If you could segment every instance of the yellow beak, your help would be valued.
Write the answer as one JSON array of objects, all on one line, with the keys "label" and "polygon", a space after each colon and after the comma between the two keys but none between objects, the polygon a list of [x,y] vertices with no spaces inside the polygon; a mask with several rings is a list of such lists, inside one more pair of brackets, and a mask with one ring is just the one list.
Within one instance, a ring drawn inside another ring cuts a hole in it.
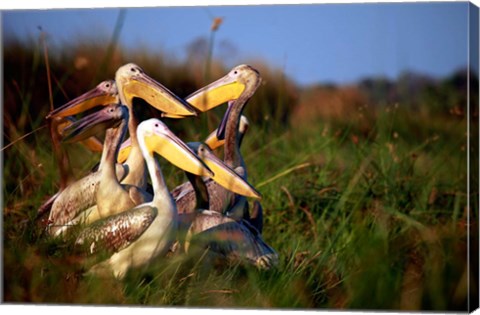
[{"label": "yellow beak", "polygon": [[222,140],[218,139],[217,134],[217,129],[216,129],[205,139],[204,143],[212,150],[215,150],[220,147],[224,145],[225,140],[223,138]]},{"label": "yellow beak", "polygon": [[[204,112],[216,107],[230,100],[235,100],[241,95],[245,88],[245,85],[227,75],[216,81],[198,90],[186,98],[187,102],[196,108],[199,112]],[[173,118],[179,118],[178,116],[174,115],[165,114],[164,117]]]},{"label": "yellow beak", "polygon": [[217,157],[206,146],[200,145],[199,150],[199,155],[205,163],[215,174],[211,178],[223,187],[237,194],[258,199],[262,198],[261,194],[244,179]]},{"label": "yellow beak", "polygon": [[197,114],[194,108],[184,100],[177,96],[165,87],[144,73],[142,73],[127,81],[123,86],[123,92],[127,101],[131,103],[135,96],[144,100],[152,106],[166,114],[182,117],[189,116],[196,116]]},{"label": "yellow beak", "polygon": [[47,115],[46,119],[58,117],[63,117],[75,115],[83,112],[94,107],[101,105],[105,106],[106,105],[114,103],[118,103],[118,95],[116,86],[114,81],[108,80],[100,83],[93,89],[72,100],[64,105],[54,110]]},{"label": "yellow beak", "polygon": [[157,153],[176,166],[190,173],[201,176],[213,176],[214,174],[186,144],[177,137],[168,129],[160,133],[157,132],[144,135],[145,144],[148,149],[150,154]]}]

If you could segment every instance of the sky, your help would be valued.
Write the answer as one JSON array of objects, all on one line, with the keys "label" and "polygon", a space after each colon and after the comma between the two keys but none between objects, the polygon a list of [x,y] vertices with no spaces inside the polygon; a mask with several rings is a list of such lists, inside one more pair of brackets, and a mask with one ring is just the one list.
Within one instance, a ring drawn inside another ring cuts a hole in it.
[{"label": "sky", "polygon": [[[347,84],[369,76],[385,76],[393,79],[405,71],[413,71],[437,77],[448,76],[458,69],[467,66],[468,36],[468,2],[431,2],[427,3],[367,3],[295,5],[210,6],[141,8],[127,8],[124,22],[120,35],[120,42],[125,48],[140,45],[154,51],[162,50],[181,59],[185,57],[188,44],[201,37],[208,38],[213,17],[223,17],[223,23],[215,35],[214,57],[223,58],[229,67],[251,60],[263,60],[273,67],[284,69],[287,75],[301,85],[320,83]],[[76,39],[101,34],[111,37],[120,9],[114,8],[100,9],[4,10],[2,16],[3,35],[23,37],[38,36],[38,25],[42,27],[56,44],[69,43]]]}]

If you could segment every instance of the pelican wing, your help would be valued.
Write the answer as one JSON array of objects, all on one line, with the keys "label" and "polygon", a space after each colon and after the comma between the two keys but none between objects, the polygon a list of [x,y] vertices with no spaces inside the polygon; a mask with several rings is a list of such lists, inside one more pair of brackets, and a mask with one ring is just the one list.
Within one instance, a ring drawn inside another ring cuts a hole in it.
[{"label": "pelican wing", "polygon": [[273,248],[268,245],[261,237],[257,230],[246,221],[235,221],[216,212],[207,210],[198,214],[192,224],[188,233],[186,243],[186,251],[189,247],[206,248],[230,261],[246,261],[260,268],[269,269],[278,263],[278,255]]},{"label": "pelican wing", "polygon": [[141,236],[154,220],[157,215],[157,210],[153,207],[146,205],[137,207],[94,223],[83,230],[76,239],[76,246],[79,247],[89,254],[94,254],[100,252],[112,254],[125,248]]},{"label": "pelican wing", "polygon": [[[51,209],[48,221],[49,221],[49,234],[57,236],[67,231],[72,224],[73,220],[82,212],[95,205],[96,203],[96,193],[102,172],[95,171],[66,187],[54,200]],[[121,164],[116,164],[116,172],[118,180],[121,181],[128,173],[128,168]]]},{"label": "pelican wing", "polygon": [[79,213],[95,205],[95,194],[98,187],[100,176],[99,172],[94,172],[73,183],[65,188],[55,200],[52,206],[49,217],[49,231],[51,235],[58,235],[68,228],[70,221],[74,219]]}]

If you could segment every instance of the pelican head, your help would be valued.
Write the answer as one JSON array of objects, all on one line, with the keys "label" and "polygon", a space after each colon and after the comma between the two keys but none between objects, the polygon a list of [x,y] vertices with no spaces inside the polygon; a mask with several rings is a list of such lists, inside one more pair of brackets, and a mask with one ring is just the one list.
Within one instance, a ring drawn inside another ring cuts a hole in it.
[{"label": "pelican head", "polygon": [[[260,76],[257,70],[248,65],[240,65],[235,67],[223,77],[198,90],[187,97],[186,100],[199,111],[204,112],[216,107],[229,101],[238,99],[243,93],[253,85],[257,85],[260,81]],[[176,117],[165,113],[164,117],[174,118]]]},{"label": "pelican head", "polygon": [[99,84],[93,89],[72,100],[64,105],[50,112],[46,117],[48,119],[58,117],[63,117],[75,115],[97,106],[102,105],[106,105],[114,103],[118,103],[118,92],[116,83],[112,80],[106,80]]},{"label": "pelican head", "polygon": [[197,114],[196,110],[188,103],[174,94],[164,86],[147,75],[141,67],[133,63],[128,63],[117,70],[115,77],[119,92],[121,102],[128,106],[132,106],[133,98],[137,97],[143,99],[152,106],[164,113],[181,117],[188,116],[196,116]]},{"label": "pelican head", "polygon": [[261,199],[261,194],[244,179],[217,157],[215,155],[212,151],[206,144],[198,142],[191,142],[187,144],[215,174],[211,178],[225,188],[237,194],[258,199]]},{"label": "pelican head", "polygon": [[206,164],[181,140],[162,122],[158,119],[152,118],[153,119],[146,120],[139,124],[137,131],[138,140],[143,154],[153,157],[155,152],[156,153],[162,156],[176,166],[190,173],[201,176],[207,176],[211,177],[215,175]]},{"label": "pelican head", "polygon": [[128,110],[125,106],[117,104],[111,104],[101,110],[87,116],[77,121],[68,127],[64,129],[65,135],[63,140],[66,142],[74,142],[81,141],[99,133],[99,131],[103,131],[109,128],[116,127],[123,120],[128,120]]}]

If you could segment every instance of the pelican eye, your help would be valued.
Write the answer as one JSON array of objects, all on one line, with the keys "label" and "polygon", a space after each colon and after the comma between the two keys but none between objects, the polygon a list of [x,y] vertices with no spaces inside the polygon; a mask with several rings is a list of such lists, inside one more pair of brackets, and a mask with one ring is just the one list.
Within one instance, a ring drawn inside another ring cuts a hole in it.
[{"label": "pelican eye", "polygon": [[236,69],[234,72],[235,75],[239,73],[238,72]]},{"label": "pelican eye", "polygon": [[159,125],[158,123],[157,123],[155,123],[155,127],[157,127],[158,129]]}]

